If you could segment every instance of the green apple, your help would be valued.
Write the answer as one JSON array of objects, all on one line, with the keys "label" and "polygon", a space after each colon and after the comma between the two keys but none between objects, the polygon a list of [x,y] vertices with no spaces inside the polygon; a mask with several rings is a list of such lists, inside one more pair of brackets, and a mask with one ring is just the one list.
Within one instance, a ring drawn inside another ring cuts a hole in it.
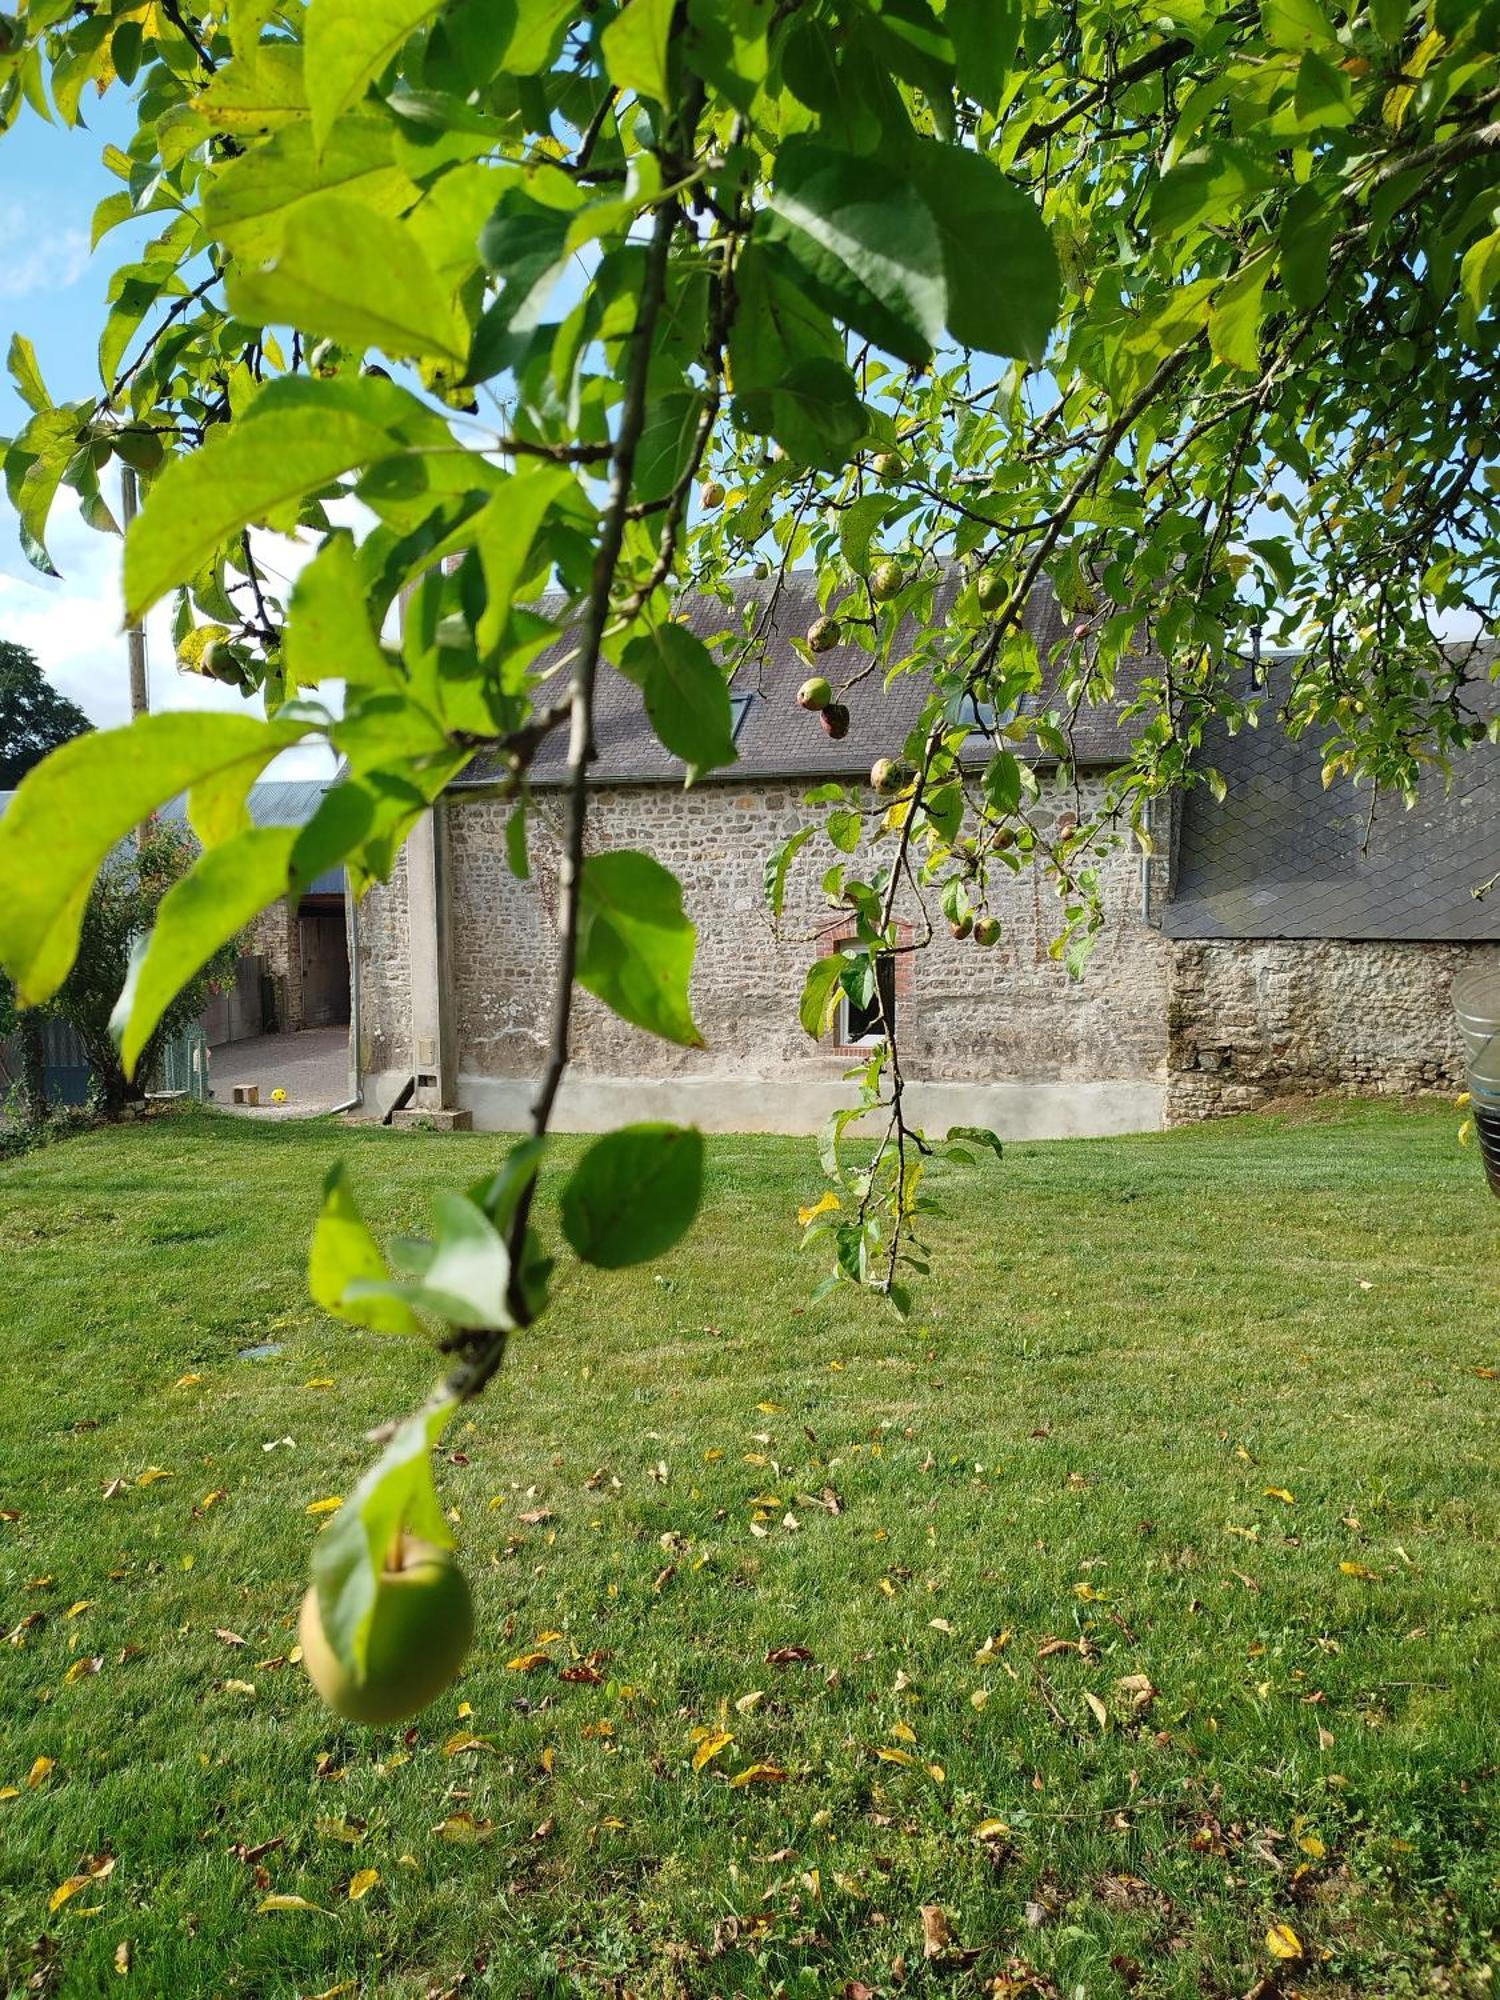
[{"label": "green apple", "polygon": [[1003,573],[997,570],[985,570],[977,580],[976,591],[979,604],[985,611],[996,612],[1003,608],[1009,598],[1009,584]]},{"label": "green apple", "polygon": [[881,758],[876,760],[871,769],[869,782],[873,790],[881,796],[894,796],[902,791],[911,780],[912,774],[910,767],[902,761],[889,758]]},{"label": "green apple", "polygon": [[892,450],[876,454],[870,466],[876,478],[885,483],[891,483],[899,478],[904,468],[900,455]]},{"label": "green apple", "polygon": [[393,1562],[380,1574],[363,1675],[355,1676],[336,1655],[326,1635],[316,1589],[310,1587],[303,1600],[298,1627],[304,1665],[318,1693],[335,1712],[349,1720],[366,1724],[390,1723],[408,1717],[427,1705],[454,1680],[470,1647],[475,1626],[469,1585],[449,1550],[403,1534]]},{"label": "green apple", "polygon": [[973,942],[984,950],[994,947],[999,941],[1001,934],[1001,925],[998,919],[990,915],[982,915],[974,923],[972,929]]},{"label": "green apple", "polygon": [[824,616],[815,620],[806,633],[806,642],[810,650],[816,654],[827,652],[840,643],[840,629],[836,619]]},{"label": "green apple", "polygon": [[710,479],[702,486],[700,494],[701,503],[706,512],[720,508],[725,498],[725,489],[719,481]]},{"label": "green apple", "polygon": [[951,933],[954,938],[961,941],[969,937],[974,927],[974,921],[972,915],[966,912],[961,916],[953,920],[950,924]]},{"label": "green apple", "polygon": [[893,560],[886,559],[878,563],[870,574],[870,586],[872,595],[878,602],[885,602],[895,597],[904,586],[906,579],[901,566]]},{"label": "green apple", "polygon": [[796,697],[798,705],[806,710],[815,712],[825,710],[833,698],[833,689],[825,676],[814,676],[803,683]]}]

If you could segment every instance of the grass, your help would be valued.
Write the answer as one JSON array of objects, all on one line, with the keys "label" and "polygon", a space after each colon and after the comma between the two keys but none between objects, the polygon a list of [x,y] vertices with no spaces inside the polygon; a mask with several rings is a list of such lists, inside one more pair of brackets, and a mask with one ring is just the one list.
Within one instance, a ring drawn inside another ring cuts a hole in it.
[{"label": "grass", "polygon": [[[1496,1430],[1500,1407],[1500,1219],[1446,1109],[1348,1108],[1128,1140],[1024,1147],[957,1187],[912,1324],[853,1294],[808,1306],[814,1273],[793,1256],[794,1209],[817,1185],[805,1142],[714,1140],[705,1211],[690,1241],[653,1272],[575,1275],[439,1466],[478,1601],[480,1640],[461,1683],[407,1733],[341,1727],[286,1660],[319,1499],[344,1491],[369,1453],[362,1431],[417,1401],[433,1371],[419,1347],[341,1330],[307,1304],[300,1267],[322,1170],[339,1147],[378,1229],[420,1227],[430,1190],[477,1174],[497,1143],[191,1117],[77,1139],[0,1171],[0,1528],[0,1599],[7,1608],[0,1808],[0,1934],[6,1990],[89,1995],[675,1995],[1002,1994],[1486,1994],[1500,1903]],[[116,1864],[49,1914],[51,1892],[101,1855]],[[925,1958],[922,1906],[939,1906],[949,1943]],[[694,1773],[702,1732],[734,1737]],[[1288,1925],[1301,1957],[1271,1952],[1270,1927]],[[541,1646],[553,1664],[526,1673],[506,1664]],[[259,1911],[268,1894],[318,1906]],[[760,1764],[784,1779],[733,1785]]]}]

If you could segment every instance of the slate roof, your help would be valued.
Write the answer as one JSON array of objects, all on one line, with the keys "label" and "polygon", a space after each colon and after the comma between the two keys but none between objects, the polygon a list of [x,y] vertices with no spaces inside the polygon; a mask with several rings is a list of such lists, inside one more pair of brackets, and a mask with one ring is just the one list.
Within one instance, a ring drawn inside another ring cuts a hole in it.
[{"label": "slate roof", "polygon": [[[1202,758],[1222,773],[1229,787],[1222,804],[1198,786],[1184,800],[1174,895],[1161,914],[1164,934],[1177,939],[1316,939],[1396,941],[1500,941],[1500,890],[1478,902],[1471,891],[1500,868],[1500,746],[1484,743],[1455,758],[1451,790],[1436,772],[1423,782],[1417,804],[1407,811],[1398,797],[1381,797],[1370,828],[1370,789],[1339,778],[1325,791],[1322,784],[1323,735],[1315,729],[1290,742],[1269,715],[1260,728],[1206,736]],[[1485,680],[1495,648],[1474,652],[1467,705],[1480,716],[1500,709],[1500,691]],[[1272,674],[1271,698],[1286,686],[1285,664]]]},{"label": "slate roof", "polygon": [[[740,761],[703,779],[701,783],[850,778],[867,773],[874,758],[897,751],[918,718],[928,688],[924,674],[902,675],[887,689],[878,668],[847,692],[851,729],[839,743],[828,738],[816,718],[797,708],[794,695],[811,670],[787,641],[803,635],[819,615],[814,573],[793,572],[777,591],[776,579],[734,578],[732,605],[710,596],[690,596],[680,609],[686,624],[708,643],[739,628],[745,606],[770,607],[755,656],[738,670],[730,691],[751,697],[736,738]],[[683,765],[658,744],[647,722],[639,689],[608,666],[601,668],[596,695],[596,739],[599,755],[590,772],[592,782],[683,783]],[[1145,657],[1118,678],[1115,701],[1081,711],[1073,734],[1077,761],[1083,765],[1113,765],[1128,756],[1129,730],[1119,721],[1122,710],[1138,692],[1140,677],[1160,664]],[[1064,617],[1049,587],[1034,591],[1025,619],[1046,670],[1042,687],[1023,707],[1034,714],[1056,705],[1057,667],[1049,667],[1048,655],[1065,633]],[[869,665],[870,656],[853,645],[842,645],[819,657],[819,667],[835,685]],[[565,732],[556,732],[532,766],[533,783],[544,785],[561,783],[566,759]],[[457,784],[483,782],[496,774],[494,762],[477,758]],[[938,585],[934,610],[937,624],[958,593],[958,581]],[[539,667],[561,659],[568,648],[565,641],[541,656]],[[547,598],[539,608],[556,616],[564,600]]]}]

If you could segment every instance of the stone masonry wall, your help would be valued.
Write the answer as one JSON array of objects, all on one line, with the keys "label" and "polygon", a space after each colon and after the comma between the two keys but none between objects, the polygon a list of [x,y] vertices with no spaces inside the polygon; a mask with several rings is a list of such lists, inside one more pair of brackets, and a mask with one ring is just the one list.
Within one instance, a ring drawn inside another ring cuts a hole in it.
[{"label": "stone masonry wall", "polygon": [[1194,941],[1172,946],[1167,1120],[1176,1124],[1258,1108],[1277,1097],[1332,1091],[1392,1095],[1461,1089],[1462,1051],[1451,1013],[1450,990],[1456,970],[1486,962],[1500,970],[1500,946],[1332,941]]},{"label": "stone masonry wall", "polygon": [[262,912],[251,927],[247,949],[262,956],[276,987],[280,1031],[297,1032],[304,1025],[299,922],[296,906],[288,899],[282,899]]},{"label": "stone masonry wall", "polygon": [[[627,1077],[740,1075],[836,1079],[849,1062],[831,1039],[817,1046],[798,1027],[797,1006],[806,969],[832,916],[817,884],[837,853],[820,833],[793,863],[780,937],[773,930],[762,887],[764,858],[807,817],[799,802],[807,784],[749,786],[729,782],[684,791],[663,786],[600,787],[591,800],[591,848],[640,847],[677,873],[699,935],[691,1002],[707,1049],[681,1050],[629,1027],[584,993],[578,999],[572,1059],[581,1074]],[[930,897],[940,935],[911,961],[910,990],[899,993],[898,1027],[908,1076],[921,1081],[1132,1080],[1162,1077],[1167,1053],[1165,993],[1170,946],[1140,919],[1140,856],[1124,843],[1102,863],[1109,923],[1080,983],[1072,980],[1046,949],[1062,925],[1056,894],[1037,869],[994,870],[990,904],[1005,926],[1002,943],[990,952],[951,940]],[[452,965],[460,1071],[500,1078],[537,1073],[544,1052],[557,902],[555,850],[533,817],[532,882],[516,883],[504,865],[502,804],[453,802],[450,809]],[[374,1066],[383,1067],[382,1050],[394,1045],[405,942],[394,885],[364,905],[366,1043]],[[1071,809],[1071,792],[1043,805],[1039,818]]]},{"label": "stone masonry wall", "polygon": [[406,894],[406,862],[404,852],[398,858],[389,883],[372,885],[356,909],[360,1025],[358,1059],[360,1074],[412,1069],[410,1022],[410,957]]}]

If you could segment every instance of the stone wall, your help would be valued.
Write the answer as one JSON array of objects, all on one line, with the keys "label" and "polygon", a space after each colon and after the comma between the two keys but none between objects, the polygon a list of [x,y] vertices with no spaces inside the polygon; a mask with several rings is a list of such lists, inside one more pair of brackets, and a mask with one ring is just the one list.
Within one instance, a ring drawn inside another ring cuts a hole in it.
[{"label": "stone wall", "polygon": [[1451,1012],[1450,995],[1455,971],[1482,962],[1500,968],[1500,946],[1332,941],[1230,941],[1179,942],[1172,946],[1167,1121],[1178,1124],[1258,1108],[1278,1097],[1336,1091],[1352,1094],[1400,1095],[1462,1088],[1462,1052]]},{"label": "stone wall", "polygon": [[[831,916],[817,883],[838,854],[820,834],[793,864],[779,935],[766,907],[761,878],[766,855],[804,820],[804,784],[749,787],[730,782],[682,790],[660,786],[600,787],[591,801],[590,844],[595,850],[637,845],[677,873],[699,935],[691,1002],[707,1048],[682,1050],[628,1027],[588,995],[579,995],[572,1057],[578,1076],[837,1079],[848,1062],[833,1040],[818,1046],[797,1025],[797,1005],[806,971]],[[1164,993],[1169,946],[1141,920],[1141,863],[1123,842],[1102,864],[1109,923],[1079,983],[1047,951],[1062,922],[1056,894],[1038,869],[994,870],[990,903],[1005,927],[1001,944],[990,952],[951,939],[930,896],[939,933],[930,949],[914,954],[897,1021],[908,1074],[921,1080],[1094,1082],[1162,1077],[1167,1051]],[[533,1076],[542,1064],[555,947],[556,849],[533,819],[532,882],[516,883],[506,868],[503,849],[504,805],[454,802],[450,807],[451,969],[461,1073],[482,1077]],[[372,894],[365,904],[367,1046],[377,1055],[393,1034],[404,947],[396,889]],[[1041,806],[1040,819],[1073,808],[1071,792]],[[901,913],[922,928],[912,906]]]},{"label": "stone wall", "polygon": [[413,1067],[410,1024],[410,948],[406,901],[406,865],[404,851],[398,858],[389,883],[373,885],[356,907],[354,920],[359,988],[359,1047],[356,1053],[359,1075],[410,1073]]},{"label": "stone wall", "polygon": [[264,957],[266,970],[273,980],[277,997],[277,1028],[284,1033],[300,1030],[304,1024],[299,918],[295,904],[284,898],[261,913],[252,925],[246,949]]}]

